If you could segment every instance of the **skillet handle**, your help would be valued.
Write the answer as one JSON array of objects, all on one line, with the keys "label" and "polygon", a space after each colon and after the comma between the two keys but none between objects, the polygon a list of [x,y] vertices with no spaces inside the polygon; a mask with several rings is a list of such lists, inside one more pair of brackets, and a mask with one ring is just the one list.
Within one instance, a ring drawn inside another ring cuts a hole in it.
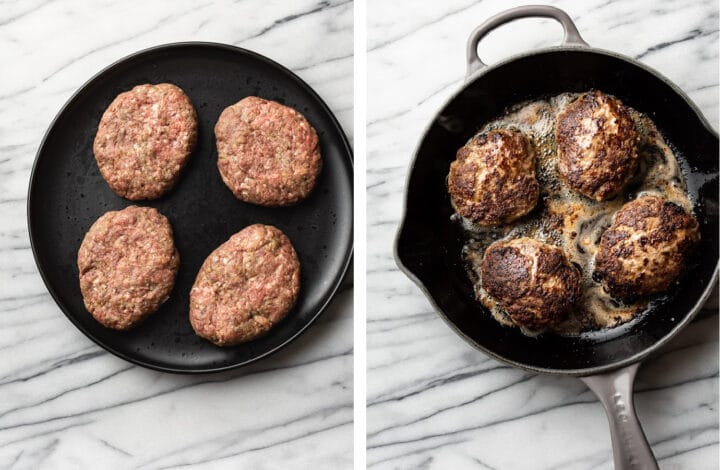
[{"label": "skillet handle", "polygon": [[497,27],[517,19],[532,17],[544,17],[551,18],[557,21],[562,25],[564,32],[563,45],[571,45],[588,46],[588,44],[583,40],[570,16],[562,10],[554,7],[543,5],[528,5],[510,9],[500,13],[488,19],[471,33],[467,43],[467,67],[466,80],[480,70],[488,66],[478,57],[477,48],[480,40]]},{"label": "skillet handle", "polygon": [[658,470],[658,465],[635,413],[633,398],[633,386],[635,377],[639,364],[636,364],[601,375],[581,377],[582,381],[594,392],[604,406],[610,426],[615,468],[617,470],[645,469]]}]

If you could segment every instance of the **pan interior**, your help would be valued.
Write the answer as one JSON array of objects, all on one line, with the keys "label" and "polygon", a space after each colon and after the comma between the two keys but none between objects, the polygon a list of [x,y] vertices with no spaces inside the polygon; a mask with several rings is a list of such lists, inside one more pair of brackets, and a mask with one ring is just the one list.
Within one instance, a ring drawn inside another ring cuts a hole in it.
[{"label": "pan interior", "polygon": [[[647,353],[684,321],[701,298],[712,279],[718,260],[718,139],[680,94],[668,83],[647,70],[614,55],[584,50],[555,49],[515,59],[493,68],[473,80],[447,103],[429,127],[419,147],[408,182],[406,214],[397,239],[397,256],[404,269],[414,276],[448,322],[472,344],[514,364],[541,371],[578,373],[610,368],[630,358]],[[702,240],[689,272],[674,291],[639,318],[620,327],[569,337],[547,334],[533,338],[524,335],[518,329],[500,325],[475,298],[461,255],[465,236],[459,224],[451,221],[452,211],[445,179],[456,152],[483,124],[502,113],[507,107],[528,100],[552,96],[566,92],[582,92],[590,89],[598,89],[618,97],[627,104],[650,117],[675,151],[683,171],[701,228]]]},{"label": "pan interior", "polygon": [[[350,149],[341,128],[325,104],[304,82],[277,64],[251,52],[218,44],[191,43],[165,46],[141,52],[115,64],[91,80],[69,101],[49,130],[37,156],[29,192],[28,211],[30,235],[37,264],[51,294],[71,321],[94,341],[119,356],[148,367],[177,372],[205,372],[243,365],[278,349],[306,328],[324,308],[340,283],[350,259],[352,247],[352,169]],[[122,209],[134,203],[116,196],[101,177],[91,148],[100,117],[115,96],[141,83],[173,82],[187,93],[199,114],[199,141],[176,187],[160,199],[137,204],[156,208],[170,220],[182,263],[171,298],[152,317],[131,332],[121,333],[101,327],[85,309],[79,287],[76,259],[79,246],[90,225],[106,211]],[[201,264],[210,252],[239,230],[253,223],[273,224],[287,234],[297,251],[301,264],[301,290],[297,304],[287,317],[263,338],[231,348],[219,348],[195,335],[188,320],[189,292]],[[265,208],[238,201],[219,178],[213,126],[224,108],[251,94],[283,103],[300,111],[318,131],[324,167],[312,195],[295,206],[282,208]]]}]

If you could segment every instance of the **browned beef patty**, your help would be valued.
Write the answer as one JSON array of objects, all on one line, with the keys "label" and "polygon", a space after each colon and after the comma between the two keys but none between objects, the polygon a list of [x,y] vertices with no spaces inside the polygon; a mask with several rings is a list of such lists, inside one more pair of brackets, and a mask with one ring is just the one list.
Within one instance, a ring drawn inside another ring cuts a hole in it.
[{"label": "browned beef patty", "polygon": [[218,167],[223,180],[236,197],[242,201],[265,206],[283,206],[293,204],[307,197],[314,187],[322,166],[318,137],[315,130],[302,115],[293,109],[275,102],[251,96],[244,99],[224,110],[216,123],[215,131],[218,153]]},{"label": "browned beef patty", "polygon": [[190,321],[196,333],[219,346],[227,346],[249,341],[267,333],[273,326],[283,319],[294,305],[298,296],[300,279],[300,264],[296,253],[290,241],[284,233],[272,226],[256,224],[245,228],[233,236],[209,255],[201,267],[190,293]]},{"label": "browned beef patty", "polygon": [[516,324],[538,331],[564,320],[570,308],[581,298],[581,274],[575,266],[569,264],[560,248],[539,241],[535,239],[525,237],[506,241],[499,241],[491,244],[485,252],[481,268],[483,288],[492,296]]},{"label": "browned beef patty", "polygon": [[528,213],[535,207],[539,194],[539,186],[535,173],[535,157],[531,144],[519,130],[501,129],[475,136],[464,146],[458,150],[456,160],[451,163],[448,179],[448,188],[453,206],[458,214],[482,226],[492,226],[511,222]]},{"label": "browned beef patty", "polygon": [[196,111],[187,95],[175,85],[165,83],[154,85],[140,85],[117,96],[102,116],[94,142],[94,154],[102,176],[117,195],[130,200],[146,200],[160,197],[175,185],[183,168],[196,144],[198,127]]},{"label": "browned beef patty", "polygon": [[555,126],[555,135],[557,143],[558,172],[568,185],[576,191],[592,199],[599,201],[606,200],[618,194],[632,176],[638,165],[638,151],[639,135],[629,112],[620,100],[598,91],[583,94],[575,101],[571,103],[558,115]]},{"label": "browned beef patty", "polygon": [[690,257],[700,238],[697,220],[678,205],[655,196],[645,196],[625,204],[614,216],[611,226],[602,233],[600,247],[595,259],[595,276],[600,278],[604,288],[613,296],[622,299],[634,299],[668,290],[686,268]]},{"label": "browned beef patty", "polygon": [[120,330],[130,329],[156,311],[168,298],[172,290],[180,261],[174,242],[172,228],[167,219],[154,208],[131,206],[119,211],[107,212],[94,223],[86,234],[78,253],[78,264],[81,290],[86,308],[98,322],[109,328]]}]

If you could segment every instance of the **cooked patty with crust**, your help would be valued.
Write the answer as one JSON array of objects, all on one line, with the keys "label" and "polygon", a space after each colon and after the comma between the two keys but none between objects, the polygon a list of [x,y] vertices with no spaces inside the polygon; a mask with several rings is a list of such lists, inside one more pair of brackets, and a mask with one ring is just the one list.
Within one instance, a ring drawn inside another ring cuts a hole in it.
[{"label": "cooked patty with crust", "polygon": [[448,188],[453,206],[457,213],[473,222],[483,226],[493,226],[514,221],[530,212],[538,202],[539,186],[535,173],[535,158],[532,146],[528,140],[520,131],[508,129],[498,129],[475,136],[457,152],[456,160],[451,163],[448,179]]},{"label": "cooked patty with crust", "polygon": [[267,333],[272,327],[283,319],[294,305],[298,297],[300,278],[300,264],[296,253],[290,241],[284,233],[272,226],[256,224],[245,228],[233,236],[209,255],[201,267],[190,293],[190,321],[196,333],[219,346],[228,346],[252,340]]},{"label": "cooked patty with crust", "polygon": [[98,322],[107,327],[119,330],[128,330],[156,311],[168,299],[174,284],[180,261],[174,242],[172,229],[168,220],[154,208],[131,206],[119,211],[110,211],[101,216],[89,229],[78,252],[78,264],[81,290],[86,308]]},{"label": "cooked patty with crust", "polygon": [[569,104],[557,117],[555,127],[555,135],[557,143],[557,166],[559,174],[572,189],[592,199],[599,201],[610,199],[619,193],[634,173],[638,165],[638,153],[639,135],[630,114],[620,100],[598,91],[584,93],[575,101]]},{"label": "cooked patty with crust", "polygon": [[113,191],[120,196],[133,201],[159,198],[176,184],[181,172],[196,144],[198,127],[196,111],[187,95],[175,85],[165,83],[155,85],[147,84],[138,86],[117,96],[104,113],[99,124],[93,147],[95,158],[102,175]]},{"label": "cooked patty with crust", "polygon": [[581,274],[575,266],[569,264],[563,252],[560,248],[526,237],[505,241],[499,241],[492,244],[485,251],[481,267],[482,286],[497,302],[510,317],[514,323],[532,330],[539,331],[558,323],[565,318],[569,310],[581,297]]},{"label": "cooked patty with crust", "polygon": [[264,206],[284,206],[294,204],[308,196],[314,187],[322,166],[318,137],[316,131],[298,111],[279,103],[251,96],[243,99],[223,111],[216,124],[215,131],[218,154],[218,166],[222,179],[237,198],[243,201]]},{"label": "cooked patty with crust", "polygon": [[654,196],[645,196],[626,204],[615,214],[611,225],[602,235],[599,249],[595,259],[595,277],[599,277],[606,291],[615,297],[621,299],[632,299],[662,292],[668,290],[686,268],[690,258],[700,238],[697,220],[678,205]]}]

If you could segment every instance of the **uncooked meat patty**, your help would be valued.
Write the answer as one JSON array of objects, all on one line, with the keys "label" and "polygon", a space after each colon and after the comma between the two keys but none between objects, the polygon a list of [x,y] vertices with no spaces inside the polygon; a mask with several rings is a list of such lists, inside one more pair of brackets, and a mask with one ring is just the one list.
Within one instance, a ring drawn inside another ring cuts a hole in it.
[{"label": "uncooked meat patty", "polygon": [[505,241],[499,241],[490,245],[485,252],[481,266],[482,286],[498,303],[516,324],[538,331],[564,320],[570,308],[581,298],[581,274],[575,266],[569,264],[560,248],[526,237]]},{"label": "uncooked meat patty", "polygon": [[621,101],[598,91],[583,94],[575,101],[571,103],[558,115],[555,126],[555,135],[557,143],[557,166],[559,174],[572,189],[592,199],[599,201],[608,199],[616,195],[633,175],[638,165],[638,148],[639,136],[630,114]]},{"label": "uncooked meat patty", "polygon": [[154,85],[140,85],[117,96],[102,116],[94,142],[94,154],[102,176],[116,194],[130,200],[145,200],[158,198],[174,186],[196,143],[197,137],[197,116],[191,101],[183,91],[175,85],[165,83]]},{"label": "uncooked meat patty", "polygon": [[605,289],[613,296],[622,299],[634,299],[668,290],[686,268],[690,257],[700,238],[697,220],[678,205],[655,196],[646,196],[625,204],[614,216],[611,226],[602,234],[600,247],[595,259],[595,277],[600,278]]},{"label": "uncooked meat patty", "polygon": [[457,213],[473,222],[483,226],[492,226],[510,222],[530,212],[536,205],[539,193],[539,186],[535,173],[535,159],[531,144],[520,131],[500,129],[475,136],[457,152],[456,160],[451,163],[448,179],[448,188],[453,206]]},{"label": "uncooked meat patty", "polygon": [[257,224],[247,227],[234,235],[209,255],[201,267],[190,293],[190,321],[196,333],[219,346],[228,346],[252,340],[267,333],[273,326],[283,319],[296,302],[299,290],[300,266],[297,255],[289,239],[278,228]]},{"label": "uncooked meat patty", "polygon": [[265,206],[284,206],[293,204],[305,198],[314,187],[322,166],[318,137],[315,130],[302,115],[293,109],[275,102],[251,96],[225,109],[220,116],[215,127],[218,155],[218,166],[222,179],[235,196],[242,201]]},{"label": "uncooked meat patty", "polygon": [[154,208],[131,206],[119,211],[107,212],[94,223],[86,234],[78,253],[78,263],[81,290],[86,308],[98,322],[109,328],[120,330],[130,329],[156,311],[168,298],[172,290],[180,261],[174,242],[172,228],[167,219]]}]

